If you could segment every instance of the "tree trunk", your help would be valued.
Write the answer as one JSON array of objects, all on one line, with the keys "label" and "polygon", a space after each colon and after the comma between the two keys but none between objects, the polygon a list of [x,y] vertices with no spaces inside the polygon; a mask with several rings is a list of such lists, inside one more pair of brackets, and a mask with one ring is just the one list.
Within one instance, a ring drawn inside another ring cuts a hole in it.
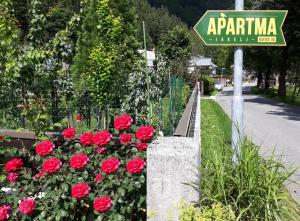
[{"label": "tree trunk", "polygon": [[294,102],[297,89],[297,85],[295,85],[292,96],[292,102]]},{"label": "tree trunk", "polygon": [[264,89],[267,90],[270,88],[270,78],[272,67],[272,62],[270,62],[269,64],[268,62],[267,70],[265,74],[265,82]]},{"label": "tree trunk", "polygon": [[260,72],[258,72],[257,77],[257,88],[260,88],[262,84],[263,76],[264,75]]},{"label": "tree trunk", "polygon": [[53,81],[52,80],[51,95],[52,111],[52,122],[55,123],[59,121],[59,111],[58,96],[56,87],[53,85],[55,85]]},{"label": "tree trunk", "polygon": [[281,59],[282,62],[281,62],[280,66],[279,81],[278,96],[283,97],[287,96],[286,95],[286,80],[288,65],[288,49],[285,47],[282,52]]}]

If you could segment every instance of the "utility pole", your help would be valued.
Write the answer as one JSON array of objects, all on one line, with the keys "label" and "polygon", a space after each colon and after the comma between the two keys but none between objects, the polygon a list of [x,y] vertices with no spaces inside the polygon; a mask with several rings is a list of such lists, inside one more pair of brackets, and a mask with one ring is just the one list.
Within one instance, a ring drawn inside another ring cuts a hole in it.
[{"label": "utility pole", "polygon": [[[243,67],[243,48],[240,46],[238,46],[234,48],[234,89],[232,101],[232,111],[231,115],[232,119],[232,140],[233,158],[233,162],[237,162],[237,158],[240,154],[241,141],[242,141],[244,134],[243,116],[244,114],[244,106],[242,94],[242,89]],[[244,10],[244,0],[235,0],[235,10],[239,11]]]},{"label": "utility pole", "polygon": [[152,109],[152,107],[150,97],[150,82],[148,68],[147,50],[146,39],[146,32],[145,23],[143,20],[143,28],[144,44],[144,49],[145,65],[146,80],[147,88],[147,98],[148,114],[147,118],[148,118],[149,123],[151,123]]}]

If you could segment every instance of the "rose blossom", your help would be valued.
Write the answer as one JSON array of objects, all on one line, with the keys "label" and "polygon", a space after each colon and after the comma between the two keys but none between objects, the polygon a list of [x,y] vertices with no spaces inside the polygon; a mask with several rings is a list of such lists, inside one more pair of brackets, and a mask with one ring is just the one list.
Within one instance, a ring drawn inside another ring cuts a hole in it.
[{"label": "rose blossom", "polygon": [[64,137],[65,140],[71,140],[75,137],[76,131],[74,128],[68,128],[66,129],[62,132],[62,133]]},{"label": "rose blossom", "polygon": [[7,172],[16,171],[22,167],[23,166],[23,162],[22,159],[13,159],[9,161],[5,164],[5,168]]},{"label": "rose blossom", "polygon": [[88,195],[90,190],[90,188],[88,184],[83,182],[84,183],[79,183],[73,186],[72,185],[71,193],[72,197],[78,199],[82,199]]},{"label": "rose blossom", "polygon": [[136,138],[142,141],[146,141],[150,140],[153,136],[155,132],[155,129],[151,126],[143,126],[139,128],[136,132]]},{"label": "rose blossom", "polygon": [[70,162],[69,162],[71,167],[74,169],[80,169],[84,168],[87,164],[89,160],[88,156],[83,153],[78,153],[80,154],[74,155],[75,156],[71,157]]},{"label": "rose blossom", "polygon": [[22,199],[19,205],[18,210],[22,213],[26,215],[28,215],[32,214],[35,209],[36,205],[35,200],[31,198],[26,198],[28,199]]},{"label": "rose blossom", "polygon": [[120,162],[118,159],[114,158],[110,158],[105,160],[102,162],[101,168],[103,172],[108,173],[112,173],[116,171],[121,163]]},{"label": "rose blossom", "polygon": [[44,171],[51,174],[52,173],[53,173],[57,172],[60,168],[62,164],[62,162],[58,159],[54,157],[44,161],[43,166],[43,171]]},{"label": "rose blossom", "polygon": [[2,205],[4,206],[0,206],[0,221],[4,221],[9,219],[9,213],[11,209],[12,208],[8,205]]},{"label": "rose blossom", "polygon": [[109,198],[111,197],[103,196],[98,198],[94,201],[93,205],[94,209],[98,212],[105,212],[109,210],[112,204],[112,200]]},{"label": "rose blossom", "polygon": [[133,119],[127,114],[122,115],[124,116],[119,116],[115,119],[114,123],[114,127],[118,130],[125,130],[130,128],[133,121]]},{"label": "rose blossom", "polygon": [[81,121],[81,119],[82,119],[80,115],[77,115],[76,118],[77,121]]},{"label": "rose blossom", "polygon": [[103,147],[100,147],[96,149],[96,152],[101,154],[107,151],[107,149]]},{"label": "rose blossom", "polygon": [[94,144],[99,146],[100,147],[104,146],[108,144],[109,144],[110,140],[112,136],[108,131],[104,130],[101,131],[95,134],[93,141]]},{"label": "rose blossom", "polygon": [[97,174],[95,178],[96,183],[103,181],[103,177],[102,174]]},{"label": "rose blossom", "polygon": [[38,174],[37,174],[40,179],[43,175],[43,170],[39,170]]},{"label": "rose blossom", "polygon": [[92,133],[84,133],[80,136],[79,140],[80,138],[80,144],[83,146],[89,146],[93,144],[93,140],[94,136]]},{"label": "rose blossom", "polygon": [[119,137],[120,142],[124,145],[126,145],[130,144],[132,137],[133,137],[132,134],[128,134],[124,133],[126,134],[121,134]]},{"label": "rose blossom", "polygon": [[42,156],[46,156],[52,153],[53,150],[55,146],[51,141],[47,140],[40,142],[36,147],[36,151],[37,155]]},{"label": "rose blossom", "polygon": [[19,174],[15,172],[10,172],[12,173],[7,174],[6,179],[7,177],[7,181],[13,183],[13,182],[17,182],[18,178],[19,178]]},{"label": "rose blossom", "polygon": [[44,172],[41,168],[41,170],[39,170],[38,174],[37,174],[32,178],[37,179],[44,177],[43,176]]},{"label": "rose blossom", "polygon": [[135,158],[129,161],[127,165],[127,171],[132,174],[138,173],[142,171],[143,170],[145,165],[145,161],[142,159],[138,157],[136,158]]},{"label": "rose blossom", "polygon": [[136,145],[137,149],[142,150],[140,151],[145,151],[147,149],[148,145],[147,143],[137,143]]}]

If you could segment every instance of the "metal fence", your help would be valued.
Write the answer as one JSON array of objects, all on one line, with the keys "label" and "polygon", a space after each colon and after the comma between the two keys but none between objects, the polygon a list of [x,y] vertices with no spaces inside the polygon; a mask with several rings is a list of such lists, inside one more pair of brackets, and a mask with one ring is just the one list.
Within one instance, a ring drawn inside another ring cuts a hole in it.
[{"label": "metal fence", "polygon": [[[5,129],[17,129],[22,128],[28,130],[32,130],[36,127],[48,127],[46,131],[56,131],[60,128],[70,127],[75,127],[80,132],[106,128],[113,126],[113,120],[121,111],[121,107],[111,107],[107,106],[101,109],[97,106],[92,104],[91,100],[87,96],[83,96],[84,100],[79,100],[80,103],[76,109],[76,104],[66,102],[58,108],[54,109],[55,106],[50,98],[43,98],[33,99],[25,104],[20,98],[19,100],[10,98],[4,101],[0,101],[0,128]],[[190,96],[191,92],[190,86],[181,78],[170,75],[165,81],[162,86],[162,90],[163,92],[159,98],[152,102],[153,106],[153,114],[150,122],[143,122],[152,124],[154,126],[166,136],[172,135],[174,132],[178,124]],[[134,113],[130,113],[134,118]]]},{"label": "metal fence", "polygon": [[180,78],[176,78],[175,76],[171,76],[169,80],[168,89],[169,91],[164,96],[160,98],[159,103],[159,107],[157,110],[156,115],[158,116],[159,120],[157,127],[162,133],[163,131],[164,136],[171,136],[174,132],[178,124],[189,98],[191,93],[190,86],[184,82],[184,80]]}]

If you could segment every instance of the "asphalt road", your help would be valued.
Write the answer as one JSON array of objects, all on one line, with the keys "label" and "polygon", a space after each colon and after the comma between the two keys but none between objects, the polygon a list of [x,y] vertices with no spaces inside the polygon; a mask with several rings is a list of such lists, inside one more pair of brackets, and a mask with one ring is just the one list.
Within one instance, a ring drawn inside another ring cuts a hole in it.
[{"label": "asphalt road", "polygon": [[[298,167],[295,174],[291,179],[299,184],[292,182],[287,183],[288,189],[299,202],[300,200],[300,107],[293,106],[281,103],[261,96],[253,95],[251,92],[251,85],[244,85],[243,89],[244,101],[244,123],[246,135],[256,144],[261,146],[261,154],[265,157],[269,157],[274,149],[275,151],[275,155],[279,157],[282,156],[282,161],[285,166],[291,168]],[[231,103],[233,87],[227,87],[215,97],[217,101],[229,116],[231,116]]]}]

